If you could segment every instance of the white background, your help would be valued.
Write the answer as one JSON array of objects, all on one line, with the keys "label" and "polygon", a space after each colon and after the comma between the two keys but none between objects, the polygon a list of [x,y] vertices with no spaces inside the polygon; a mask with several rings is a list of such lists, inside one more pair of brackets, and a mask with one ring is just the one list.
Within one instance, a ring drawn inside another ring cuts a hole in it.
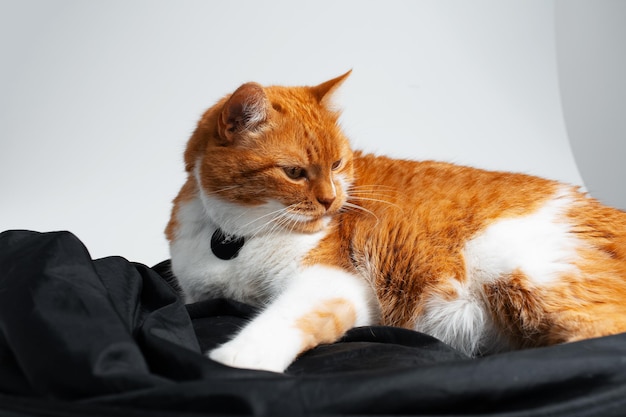
[{"label": "white background", "polygon": [[[570,46],[575,32],[582,20],[595,26],[594,41],[619,45],[595,61],[617,56],[624,45],[624,24],[606,34],[602,13],[594,21],[588,11],[601,3],[612,17],[625,8],[607,0],[573,1],[434,0],[430,1],[299,1],[117,0],[0,0],[0,230],[22,228],[43,231],[67,229],[75,233],[96,257],[118,255],[150,265],[169,257],[163,234],[173,199],[184,180],[182,152],[200,114],[217,100],[246,81],[288,85],[317,84],[353,68],[336,101],[344,110],[342,122],[355,147],[399,157],[444,160],[493,169],[520,171],[583,185],[567,136],[588,144],[593,123],[601,123],[607,144],[625,133],[618,116],[609,130],[601,119],[604,94],[590,104],[579,84],[604,67],[600,62],[587,72],[573,71],[567,66],[585,64],[585,49]],[[624,143],[615,147],[599,146],[596,134],[590,148],[578,146],[589,172],[601,172],[611,166],[610,178],[618,180],[598,196],[585,175],[585,182],[592,194],[626,208],[621,180],[625,178],[623,165]],[[624,105],[624,98],[615,87],[608,96]],[[575,122],[565,125],[563,107]],[[561,107],[562,96],[575,103]],[[595,184],[607,184],[602,177]],[[604,159],[607,151],[614,159]]]}]

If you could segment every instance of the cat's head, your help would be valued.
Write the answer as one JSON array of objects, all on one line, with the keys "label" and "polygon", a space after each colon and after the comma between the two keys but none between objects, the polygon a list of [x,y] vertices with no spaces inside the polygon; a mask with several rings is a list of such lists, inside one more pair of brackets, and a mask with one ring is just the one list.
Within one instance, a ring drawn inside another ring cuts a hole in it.
[{"label": "cat's head", "polygon": [[349,73],[312,87],[286,87],[278,86],[264,87],[255,83],[246,83],[221,100],[204,114],[188,144],[185,154],[186,169],[197,181],[203,202],[209,217],[228,233],[248,235],[270,230],[287,230],[310,233],[323,229],[346,201],[346,189],[353,180],[352,152],[348,142],[338,125],[339,114],[329,104],[332,93],[348,77]]}]

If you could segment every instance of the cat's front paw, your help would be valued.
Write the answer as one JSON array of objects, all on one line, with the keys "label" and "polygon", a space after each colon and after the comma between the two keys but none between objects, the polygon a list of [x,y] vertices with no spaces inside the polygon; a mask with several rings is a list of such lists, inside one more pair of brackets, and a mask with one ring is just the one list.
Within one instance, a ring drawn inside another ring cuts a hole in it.
[{"label": "cat's front paw", "polygon": [[247,341],[235,339],[209,352],[208,357],[213,360],[231,367],[279,372],[283,372],[290,364],[295,359],[295,355],[287,353],[279,346],[264,346],[261,344]]}]

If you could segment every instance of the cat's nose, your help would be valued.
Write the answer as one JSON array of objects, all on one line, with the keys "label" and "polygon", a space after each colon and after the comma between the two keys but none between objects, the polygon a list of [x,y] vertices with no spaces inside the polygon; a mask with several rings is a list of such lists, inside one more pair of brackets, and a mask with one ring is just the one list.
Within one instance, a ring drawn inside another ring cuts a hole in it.
[{"label": "cat's nose", "polygon": [[318,197],[318,202],[324,206],[326,210],[328,210],[337,197],[333,196],[331,197]]}]

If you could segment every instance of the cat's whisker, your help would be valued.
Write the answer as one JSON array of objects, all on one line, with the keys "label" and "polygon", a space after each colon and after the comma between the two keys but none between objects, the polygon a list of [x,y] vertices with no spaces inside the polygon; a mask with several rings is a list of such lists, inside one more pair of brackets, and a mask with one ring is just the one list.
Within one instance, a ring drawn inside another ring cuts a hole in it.
[{"label": "cat's whisker", "polygon": [[[290,206],[284,207],[262,215],[247,223],[243,227],[248,226],[265,218],[270,217],[268,220],[257,226],[253,230],[251,234],[251,238],[263,233],[268,236],[280,230],[284,225],[293,220],[288,218],[289,209],[296,205],[292,205]],[[288,228],[293,230],[293,227]]]},{"label": "cat's whisker", "polygon": [[282,213],[280,213],[274,217],[273,217],[262,224],[256,227],[253,231],[251,235],[253,238],[261,234],[268,236],[274,234],[277,229],[277,219],[280,219]]},{"label": "cat's whisker", "polygon": [[384,197],[392,199],[398,197],[398,191],[394,187],[390,187],[374,185],[366,185],[362,186],[352,186],[347,188],[346,191],[347,195],[351,196],[354,195],[371,195],[374,197]]},{"label": "cat's whisker", "polygon": [[[298,222],[292,218],[287,215],[291,213],[287,209],[284,214],[280,220],[281,222],[281,227],[284,227],[288,229],[290,233],[294,231]],[[296,206],[294,205],[287,207],[290,208]]]},{"label": "cat's whisker", "polygon": [[378,196],[380,195],[392,198],[393,197],[397,197],[398,195],[397,193],[389,191],[367,190],[348,190],[346,193],[349,195],[355,195],[353,194],[364,195],[369,195]]},{"label": "cat's whisker", "polygon": [[237,188],[238,188],[242,185],[233,185],[225,187],[210,191],[204,190],[204,193],[209,194],[218,194],[222,192],[228,191]]},{"label": "cat's whisker", "polygon": [[[288,211],[291,206],[288,206],[271,212],[254,220],[257,221],[260,219],[265,217],[272,216],[269,220],[257,227],[253,232],[252,237],[257,236],[259,233],[263,232],[269,235],[273,234],[282,227],[285,222],[289,220],[287,216],[289,211]],[[269,229],[265,229],[270,225]]]},{"label": "cat's whisker", "polygon": [[249,215],[250,211],[251,210],[243,210],[242,212],[230,219],[221,226],[231,226],[228,228],[240,229],[244,229],[248,226],[258,220],[256,218],[253,220],[243,225],[239,225],[238,223],[240,219],[245,217]]},{"label": "cat's whisker", "polygon": [[268,235],[275,234],[279,233],[284,227],[284,226],[289,220],[287,216],[288,211],[284,210],[279,215],[272,219],[272,226],[267,232]]},{"label": "cat's whisker", "polygon": [[382,189],[395,190],[396,188],[391,186],[379,184],[368,184],[356,185],[352,184],[347,187],[347,188],[352,189]]},{"label": "cat's whisker", "polygon": [[398,190],[394,187],[387,186],[381,185],[372,184],[368,185],[353,185],[346,187],[347,192],[360,191],[366,191],[364,192],[371,191],[369,192],[387,191],[397,193]]},{"label": "cat's whisker", "polygon": [[346,208],[346,209],[354,211],[359,212],[359,211],[364,212],[372,216],[376,219],[378,225],[379,219],[374,212],[356,204],[350,203],[351,202],[346,202],[342,207],[342,209]]},{"label": "cat's whisker", "polygon": [[394,207],[402,211],[403,211],[401,207],[398,205],[389,201],[381,199],[371,198],[356,196],[350,196],[350,200],[367,201],[376,202],[386,204]]},{"label": "cat's whisker", "polygon": [[354,188],[350,188],[346,189],[348,193],[358,192],[361,193],[382,193],[397,194],[397,191],[393,189],[385,189],[371,188],[367,189],[363,188],[359,188],[353,189]]},{"label": "cat's whisker", "polygon": [[275,235],[287,229],[290,231],[291,228],[286,226],[291,221],[287,217],[281,216],[273,220],[270,228],[263,232],[267,235],[265,236],[270,236]]},{"label": "cat's whisker", "polygon": [[365,194],[360,194],[350,194],[346,197],[348,201],[354,200],[367,201],[378,202],[384,204],[392,205],[396,206],[397,204],[393,201],[396,201],[395,196],[387,195],[378,193],[374,195],[370,194],[371,193]]},{"label": "cat's whisker", "polygon": [[[275,210],[258,217],[243,225],[242,228],[244,228],[267,217],[273,216],[277,213],[280,213],[287,209],[285,208],[282,208]],[[271,218],[268,222],[261,226],[262,228],[266,224],[274,220],[272,219]]]}]

